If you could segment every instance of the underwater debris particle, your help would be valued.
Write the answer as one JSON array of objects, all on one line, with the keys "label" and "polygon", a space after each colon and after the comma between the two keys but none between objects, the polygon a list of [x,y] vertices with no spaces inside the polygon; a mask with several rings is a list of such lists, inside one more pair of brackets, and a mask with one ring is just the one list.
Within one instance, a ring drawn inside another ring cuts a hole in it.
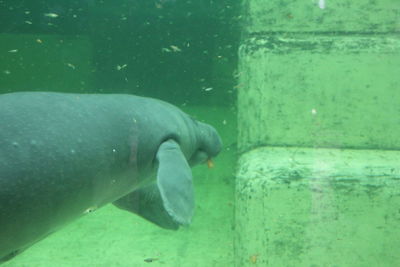
[{"label": "underwater debris particle", "polygon": [[59,17],[59,15],[55,13],[45,13],[44,16],[47,17],[51,18],[55,18]]},{"label": "underwater debris particle", "polygon": [[158,258],[148,258],[144,259],[145,262],[150,263],[158,260]]}]

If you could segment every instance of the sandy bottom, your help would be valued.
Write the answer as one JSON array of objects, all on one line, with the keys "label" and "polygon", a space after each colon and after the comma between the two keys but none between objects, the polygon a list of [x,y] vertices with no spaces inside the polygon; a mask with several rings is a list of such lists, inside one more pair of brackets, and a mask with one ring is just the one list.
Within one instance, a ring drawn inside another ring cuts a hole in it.
[{"label": "sandy bottom", "polygon": [[[55,266],[59,267],[82,266],[189,266],[233,266],[234,259],[233,255],[234,207],[234,168],[236,159],[235,152],[235,115],[230,109],[216,108],[191,108],[187,112],[212,124],[218,129],[224,141],[224,151],[214,160],[215,168],[209,169],[205,166],[197,166],[193,170],[196,198],[196,209],[193,223],[188,227],[175,231],[163,230],[139,217],[110,205],[96,211],[68,225],[30,248],[10,261],[2,265],[2,267],[36,267]],[[151,262],[146,262],[145,259],[155,259]]]}]

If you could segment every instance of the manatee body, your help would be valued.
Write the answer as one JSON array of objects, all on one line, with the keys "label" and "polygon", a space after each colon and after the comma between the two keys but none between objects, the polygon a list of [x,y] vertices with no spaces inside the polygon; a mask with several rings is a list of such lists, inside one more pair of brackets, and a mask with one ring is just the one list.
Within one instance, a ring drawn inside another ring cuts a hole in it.
[{"label": "manatee body", "polygon": [[203,162],[217,155],[221,149],[221,140],[214,128],[206,124],[196,121],[172,105],[155,99],[126,95],[71,94],[39,92],[0,94],[0,262],[8,260],[69,222],[109,203],[113,202],[117,206],[135,213],[164,228],[177,229],[180,225],[189,224],[193,214],[194,204],[191,172],[190,167]]}]

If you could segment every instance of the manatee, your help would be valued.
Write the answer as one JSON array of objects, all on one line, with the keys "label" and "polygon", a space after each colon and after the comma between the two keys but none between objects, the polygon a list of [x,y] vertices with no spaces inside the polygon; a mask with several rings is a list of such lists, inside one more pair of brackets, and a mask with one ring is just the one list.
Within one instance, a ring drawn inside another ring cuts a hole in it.
[{"label": "manatee", "polygon": [[176,229],[191,222],[194,210],[194,198],[191,167],[205,162],[216,156],[221,151],[222,143],[217,131],[211,126],[195,120],[176,107],[160,100],[130,95],[114,94],[76,94],[41,92],[20,92],[0,95],[0,262],[7,261],[27,248],[72,221],[109,203],[113,203],[118,207],[137,214],[149,221],[168,229]]}]

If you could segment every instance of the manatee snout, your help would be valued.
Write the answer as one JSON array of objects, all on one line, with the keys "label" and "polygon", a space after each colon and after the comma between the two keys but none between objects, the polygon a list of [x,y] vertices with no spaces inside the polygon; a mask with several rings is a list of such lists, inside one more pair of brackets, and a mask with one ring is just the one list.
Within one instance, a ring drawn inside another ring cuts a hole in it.
[{"label": "manatee snout", "polygon": [[205,151],[208,154],[209,158],[215,157],[216,156],[221,152],[222,148],[222,141],[218,133],[214,127],[210,125],[206,124],[203,124],[204,132],[204,133],[201,138],[201,149]]},{"label": "manatee snout", "polygon": [[222,149],[222,141],[218,133],[215,128],[207,124],[202,123],[198,122],[199,129],[197,138],[198,138],[199,147],[191,157],[189,160],[189,164],[192,166],[204,163],[218,155]]}]

